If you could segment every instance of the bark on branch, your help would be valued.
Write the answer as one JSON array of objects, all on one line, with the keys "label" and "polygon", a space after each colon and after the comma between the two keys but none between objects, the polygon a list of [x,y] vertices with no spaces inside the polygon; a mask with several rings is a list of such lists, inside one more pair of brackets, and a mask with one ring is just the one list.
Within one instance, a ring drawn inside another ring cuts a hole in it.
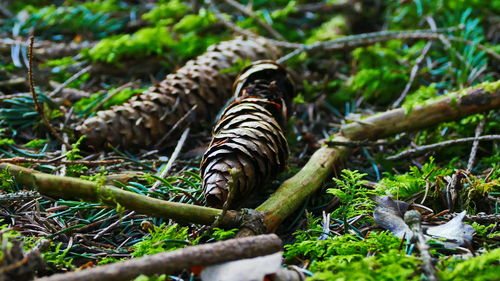
[{"label": "bark on branch", "polygon": [[57,274],[47,277],[35,279],[37,281],[91,281],[98,280],[115,281],[130,280],[142,274],[146,275],[159,274],[171,274],[187,268],[198,266],[206,266],[235,260],[251,258],[272,254],[281,250],[282,244],[280,238],[274,234],[239,239],[233,239],[221,242],[194,246],[170,252],[163,252],[157,254],[92,268],[63,274]]}]

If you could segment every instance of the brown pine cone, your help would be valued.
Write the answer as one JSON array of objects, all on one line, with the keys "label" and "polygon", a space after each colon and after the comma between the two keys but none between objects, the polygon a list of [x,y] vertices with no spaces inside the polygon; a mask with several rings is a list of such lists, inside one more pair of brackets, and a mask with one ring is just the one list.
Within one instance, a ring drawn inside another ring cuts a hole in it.
[{"label": "brown pine cone", "polygon": [[[107,110],[97,112],[97,115],[88,119],[81,125],[76,128],[79,134],[88,136],[85,140],[86,145],[95,149],[103,148],[105,144],[120,145],[128,149],[150,148],[158,144],[163,137],[164,141],[161,145],[175,144],[182,130],[190,122],[192,132],[199,131],[211,123],[213,119],[229,98],[231,94],[231,85],[234,78],[234,74],[220,73],[220,70],[227,69],[240,59],[247,59],[254,60],[266,58],[276,58],[279,54],[279,49],[266,40],[261,38],[244,39],[240,37],[236,39],[222,42],[212,46],[203,54],[188,62],[174,73],[168,75],[164,80],[131,99],[123,105],[115,106]],[[184,117],[188,117],[176,128],[172,128]]]},{"label": "brown pine cone", "polygon": [[215,207],[221,207],[228,198],[228,187],[232,178],[231,170],[239,172],[239,176],[235,177],[232,183],[231,197],[228,207],[232,208],[237,207],[242,199],[253,193],[256,188],[261,188],[270,182],[274,177],[285,169],[288,156],[288,146],[284,133],[287,114],[287,109],[294,94],[294,86],[285,69],[271,61],[261,61],[254,64],[242,72],[236,81],[233,88],[236,101],[226,108],[221,118],[215,127],[212,141],[203,158],[200,171],[206,200],[208,205]]}]

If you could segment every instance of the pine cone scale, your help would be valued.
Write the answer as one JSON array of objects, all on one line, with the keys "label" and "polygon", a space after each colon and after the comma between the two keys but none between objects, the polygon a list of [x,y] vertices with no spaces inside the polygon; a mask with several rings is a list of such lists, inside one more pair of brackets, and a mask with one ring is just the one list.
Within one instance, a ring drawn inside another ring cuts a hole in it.
[{"label": "pine cone scale", "polygon": [[[290,99],[294,94],[292,82],[284,69],[280,66],[273,62],[258,62],[241,73],[233,87],[236,100],[224,110],[222,116],[214,128],[212,141],[203,158],[200,170],[207,204],[216,207],[221,207],[230,195],[229,207],[236,207],[242,199],[253,193],[257,188],[261,188],[286,167],[286,161],[288,157],[288,145],[283,132],[287,114],[286,109]],[[231,180],[231,169],[236,169],[240,174],[236,179]]]}]

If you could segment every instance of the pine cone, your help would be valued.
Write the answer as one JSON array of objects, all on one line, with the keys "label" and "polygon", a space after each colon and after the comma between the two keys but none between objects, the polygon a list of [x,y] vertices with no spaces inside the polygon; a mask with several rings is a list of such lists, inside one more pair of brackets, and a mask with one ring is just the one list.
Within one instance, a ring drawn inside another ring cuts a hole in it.
[{"label": "pine cone", "polygon": [[[215,127],[212,141],[202,160],[201,169],[201,174],[205,196],[208,205],[215,207],[221,207],[228,198],[228,187],[231,181],[231,196],[228,207],[232,208],[237,207],[240,199],[247,197],[257,188],[262,187],[270,182],[276,175],[284,170],[288,156],[288,146],[284,133],[287,116],[287,109],[294,94],[294,86],[285,69],[271,61],[261,61],[256,63],[242,72],[236,81],[233,88],[236,101],[226,108],[221,118]],[[231,169],[239,170],[239,175],[232,180]]]},{"label": "pine cone", "polygon": [[[279,49],[263,38],[251,39],[236,38],[236,39],[222,42],[212,46],[202,55],[188,62],[174,73],[168,75],[164,80],[131,99],[123,105],[115,106],[108,110],[99,111],[96,116],[88,119],[81,125],[76,128],[79,133],[87,135],[85,142],[88,146],[97,149],[102,148],[107,143],[114,145],[121,145],[128,149],[147,148],[158,144],[162,138],[166,138],[165,145],[175,144],[183,128],[191,121],[191,132],[199,131],[208,126],[231,95],[231,85],[235,75],[219,72],[235,64],[238,59],[247,59],[254,60],[266,58],[276,58],[279,54]],[[174,125],[187,115],[186,120],[174,129]]]}]

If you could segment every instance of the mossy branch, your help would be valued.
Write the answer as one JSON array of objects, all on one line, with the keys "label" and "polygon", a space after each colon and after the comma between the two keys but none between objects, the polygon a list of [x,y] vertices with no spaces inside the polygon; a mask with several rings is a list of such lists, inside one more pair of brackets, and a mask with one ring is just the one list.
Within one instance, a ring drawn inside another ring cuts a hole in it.
[{"label": "mossy branch", "polygon": [[[222,212],[218,209],[188,204],[172,202],[153,198],[120,189],[113,186],[103,185],[94,182],[76,178],[56,176],[43,173],[30,169],[6,163],[0,163],[0,170],[7,170],[16,180],[20,184],[31,188],[45,195],[57,198],[72,199],[78,199],[90,202],[102,203],[112,207],[116,207],[120,206],[140,213],[163,218],[186,222],[198,223],[206,225],[211,225]],[[233,227],[238,225],[239,214],[234,211],[227,211],[220,221],[220,225],[226,227]]]},{"label": "mossy branch", "polygon": [[[465,116],[500,108],[500,80],[495,82],[489,82],[470,88],[451,93],[419,105],[415,105],[411,110],[400,108],[377,114],[367,118],[362,121],[349,124],[342,127],[339,134],[334,135],[334,139],[343,142],[362,140],[373,140],[404,132],[420,129],[461,118]],[[285,181],[273,195],[256,209],[263,214],[263,219],[265,226],[269,232],[275,231],[282,221],[290,215],[302,205],[308,196],[316,191],[332,172],[336,164],[343,160],[348,154],[349,149],[345,146],[332,147],[324,146],[313,154],[308,162],[296,175]]]}]

